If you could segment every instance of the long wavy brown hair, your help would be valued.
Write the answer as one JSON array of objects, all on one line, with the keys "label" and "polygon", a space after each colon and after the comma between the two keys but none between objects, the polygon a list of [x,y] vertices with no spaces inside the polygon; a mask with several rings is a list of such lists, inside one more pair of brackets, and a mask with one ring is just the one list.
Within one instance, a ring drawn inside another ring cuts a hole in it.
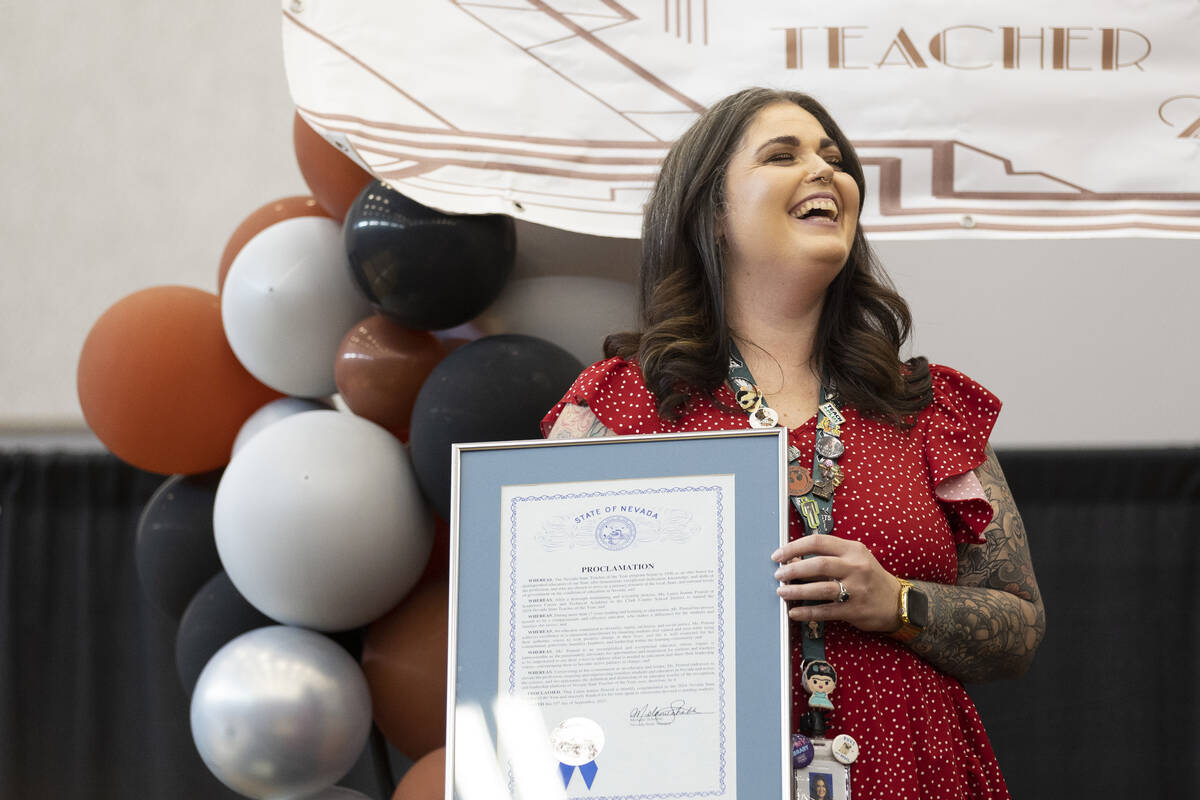
[{"label": "long wavy brown hair", "polygon": [[[725,175],[729,162],[750,123],[765,106],[780,102],[794,103],[813,115],[842,152],[842,168],[853,177],[863,198],[866,188],[861,163],[850,142],[820,103],[803,93],[754,88],[735,93],[712,106],[670,149],[647,204],[643,224],[639,331],[612,334],[604,342],[605,355],[637,360],[662,418],[676,420],[691,394],[713,394],[726,379],[731,340],[725,317],[726,272],[718,234],[725,207]],[[911,316],[906,302],[899,296],[858,227],[846,264],[827,289],[814,347],[813,368],[825,383],[835,385],[843,402],[870,417],[885,420],[902,429],[911,425],[913,418],[931,399],[929,366],[924,357],[901,361],[898,350],[910,334]]]}]

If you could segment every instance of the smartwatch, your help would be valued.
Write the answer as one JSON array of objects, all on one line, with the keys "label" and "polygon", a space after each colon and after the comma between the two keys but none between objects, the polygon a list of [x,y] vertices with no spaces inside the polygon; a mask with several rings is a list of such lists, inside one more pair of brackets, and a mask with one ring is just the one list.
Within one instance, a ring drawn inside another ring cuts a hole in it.
[{"label": "smartwatch", "polygon": [[900,585],[899,604],[900,628],[889,634],[892,638],[905,643],[910,642],[929,625],[929,602],[925,594],[910,581],[898,577]]}]

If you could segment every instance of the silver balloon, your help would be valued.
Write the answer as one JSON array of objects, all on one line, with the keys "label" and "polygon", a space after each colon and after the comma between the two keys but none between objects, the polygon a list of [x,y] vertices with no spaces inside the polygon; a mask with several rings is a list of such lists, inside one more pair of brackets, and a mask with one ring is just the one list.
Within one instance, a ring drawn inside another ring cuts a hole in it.
[{"label": "silver balloon", "polygon": [[324,636],[298,627],[272,626],[245,633],[221,648],[205,667],[196,684],[191,705],[191,732],[202,759],[220,782],[245,796],[270,800],[303,796],[326,789],[348,772],[364,748],[372,721],[368,685],[357,663],[342,648]]}]

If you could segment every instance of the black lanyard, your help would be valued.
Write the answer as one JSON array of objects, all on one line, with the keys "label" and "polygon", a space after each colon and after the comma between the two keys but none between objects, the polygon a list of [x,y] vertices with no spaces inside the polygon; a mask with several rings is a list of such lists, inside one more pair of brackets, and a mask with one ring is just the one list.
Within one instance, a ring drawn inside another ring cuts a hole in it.
[{"label": "black lanyard", "polygon": [[[836,394],[823,384],[821,388],[816,423],[812,472],[800,464],[800,449],[788,444],[788,496],[805,526],[806,535],[829,534],[833,529],[832,501],[834,490],[843,482],[844,472],[837,462],[845,450],[840,438],[845,419],[836,403]],[[755,428],[772,427],[778,424],[778,414],[768,407],[736,345],[730,341],[729,384],[739,405],[750,415],[750,424]],[[824,625],[818,621],[803,625],[801,645],[804,663],[825,662]]]}]

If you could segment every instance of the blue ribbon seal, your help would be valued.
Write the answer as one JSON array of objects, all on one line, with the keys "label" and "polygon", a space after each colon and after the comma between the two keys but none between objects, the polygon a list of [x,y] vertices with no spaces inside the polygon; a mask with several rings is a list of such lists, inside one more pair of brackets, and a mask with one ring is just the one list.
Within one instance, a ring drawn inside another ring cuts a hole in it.
[{"label": "blue ribbon seal", "polygon": [[576,767],[562,762],[558,763],[563,780],[564,788],[568,787],[576,769],[578,769],[587,787],[590,791],[599,768],[594,760]]},{"label": "blue ribbon seal", "polygon": [[550,734],[551,748],[558,759],[564,788],[568,788],[577,768],[588,789],[592,788],[598,769],[596,758],[604,747],[605,737],[602,729],[596,721],[583,717],[573,717],[562,721]]}]

